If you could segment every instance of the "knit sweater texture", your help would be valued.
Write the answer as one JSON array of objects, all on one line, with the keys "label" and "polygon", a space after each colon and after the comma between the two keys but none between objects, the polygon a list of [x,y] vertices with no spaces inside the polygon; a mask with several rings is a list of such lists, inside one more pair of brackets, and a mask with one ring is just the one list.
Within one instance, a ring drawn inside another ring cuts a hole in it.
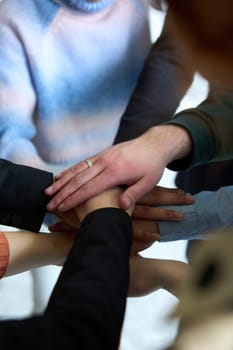
[{"label": "knit sweater texture", "polygon": [[137,81],[150,47],[150,39],[148,21],[148,0],[104,0],[96,2],[84,0],[3,0],[0,5],[0,157],[19,163],[47,169],[48,164],[68,166],[88,157],[111,145],[118,128],[119,121]]}]

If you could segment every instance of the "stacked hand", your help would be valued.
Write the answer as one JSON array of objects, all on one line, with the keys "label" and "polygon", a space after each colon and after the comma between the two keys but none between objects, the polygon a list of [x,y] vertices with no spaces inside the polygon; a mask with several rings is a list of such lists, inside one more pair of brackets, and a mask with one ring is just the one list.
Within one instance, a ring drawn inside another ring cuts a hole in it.
[{"label": "stacked hand", "polygon": [[[158,226],[157,221],[178,221],[183,219],[183,213],[161,207],[159,206],[174,205],[184,205],[193,203],[193,199],[192,196],[186,194],[182,191],[178,189],[170,189],[157,186],[154,189],[140,199],[134,208],[132,214],[133,237],[132,254],[134,254],[147,248],[156,241],[158,241],[160,237],[159,227]],[[86,202],[80,206],[65,212],[56,211],[57,216],[62,220],[49,227],[51,231],[58,231],[62,232],[67,231],[77,231],[80,225],[80,212],[81,214],[81,220],[84,216],[83,211],[89,212],[92,209],[96,209],[106,201],[106,206],[108,205],[113,206],[112,201],[114,201],[118,207],[119,205],[118,201],[119,196],[122,191],[121,188],[107,191],[91,200]],[[111,204],[109,199],[111,193]]]},{"label": "stacked hand", "polygon": [[[129,215],[132,215],[133,231],[133,242],[130,261],[130,275],[129,296],[142,296],[163,288],[175,295],[179,297],[179,292],[182,285],[185,280],[189,270],[188,265],[182,262],[169,260],[153,259],[142,258],[137,252],[150,246],[154,241],[159,239],[159,230],[155,220],[182,220],[182,213],[158,207],[155,205],[179,204],[190,203],[193,201],[191,196],[187,196],[181,190],[173,189],[168,189],[156,186],[149,194],[144,196],[134,208],[132,206],[128,211]],[[114,207],[119,208],[119,199],[122,189],[116,187],[101,194],[85,202],[74,209],[64,212],[57,212],[57,216],[62,220],[49,228],[53,231],[59,231],[76,230],[80,227],[80,222],[91,212],[97,209],[105,207]]]}]

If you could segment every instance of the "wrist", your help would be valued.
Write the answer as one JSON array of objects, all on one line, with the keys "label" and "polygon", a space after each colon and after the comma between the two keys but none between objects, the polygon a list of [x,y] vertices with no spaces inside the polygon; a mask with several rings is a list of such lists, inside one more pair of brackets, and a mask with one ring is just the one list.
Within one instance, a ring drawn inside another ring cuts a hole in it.
[{"label": "wrist", "polygon": [[120,208],[119,201],[119,197],[122,191],[121,189],[116,187],[112,189],[104,191],[104,192],[90,199],[84,203],[80,205],[77,209],[77,213],[80,220],[81,221],[90,213],[98,209],[105,208],[113,207],[114,208]]},{"label": "wrist", "polygon": [[[156,148],[159,153],[160,148],[163,155],[164,161],[166,166],[172,161],[178,159],[186,157],[192,152],[192,140],[190,135],[185,128],[178,125],[169,124],[165,124],[160,126],[156,126],[150,129],[154,137],[154,142],[156,142]],[[163,141],[166,140],[166,143]]]},{"label": "wrist", "polygon": [[50,238],[50,247],[48,251],[48,255],[51,260],[51,264],[54,265],[63,265],[66,259],[73,244],[74,240],[74,239],[71,233],[67,232],[66,233],[62,233],[56,232],[58,233],[53,233],[49,234]]}]

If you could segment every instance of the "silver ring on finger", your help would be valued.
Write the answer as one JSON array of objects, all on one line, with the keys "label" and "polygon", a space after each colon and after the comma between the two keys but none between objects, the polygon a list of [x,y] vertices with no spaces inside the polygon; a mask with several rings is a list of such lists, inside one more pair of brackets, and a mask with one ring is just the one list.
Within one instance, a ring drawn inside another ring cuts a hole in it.
[{"label": "silver ring on finger", "polygon": [[93,162],[89,159],[87,159],[88,160],[85,160],[86,163],[89,169],[90,168],[93,166]]}]

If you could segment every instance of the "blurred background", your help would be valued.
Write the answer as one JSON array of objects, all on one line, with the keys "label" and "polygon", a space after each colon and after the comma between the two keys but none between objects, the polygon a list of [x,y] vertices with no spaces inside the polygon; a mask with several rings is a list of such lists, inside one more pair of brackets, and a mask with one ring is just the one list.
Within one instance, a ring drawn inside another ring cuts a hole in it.
[{"label": "blurred background", "polygon": [[[139,298],[129,298],[127,304],[126,315],[122,333],[122,337],[120,350],[162,350],[172,342],[175,336],[178,324],[178,320],[170,320],[169,315],[177,303],[177,299],[167,292],[160,290],[148,296]],[[15,276],[6,278],[0,281],[0,318],[4,319],[13,317],[22,318],[31,314],[32,310],[32,282],[30,273],[24,273]],[[186,241],[180,241],[169,243],[156,243],[141,255],[148,257],[165,258],[181,260],[185,260]],[[193,84],[179,106],[179,110],[186,108],[195,106],[206,97],[208,86],[207,82],[198,75],[196,75]],[[154,42],[160,33],[163,24],[164,14],[152,9],[150,14],[152,39]],[[171,171],[166,170],[159,184],[168,187],[175,187],[174,183],[175,173]]]}]

